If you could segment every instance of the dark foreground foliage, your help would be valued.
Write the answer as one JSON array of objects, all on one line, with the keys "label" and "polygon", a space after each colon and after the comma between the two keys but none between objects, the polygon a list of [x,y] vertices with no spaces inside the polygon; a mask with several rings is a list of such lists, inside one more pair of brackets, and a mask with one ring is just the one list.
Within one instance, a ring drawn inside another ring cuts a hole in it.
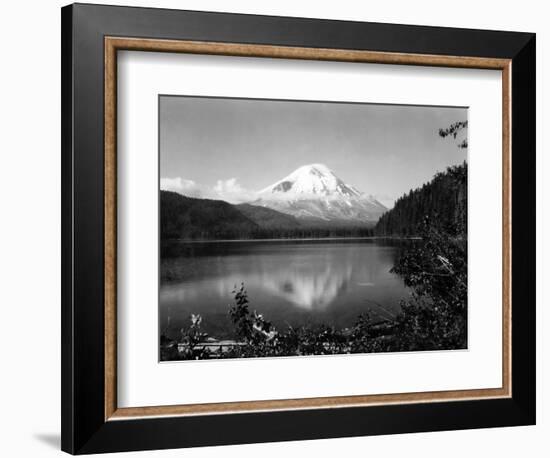
[{"label": "dark foreground foliage", "polygon": [[452,236],[427,222],[426,220],[422,243],[407,250],[402,254],[397,264],[392,270],[403,278],[406,284],[412,291],[412,297],[402,305],[402,311],[396,319],[394,351],[434,350],[445,349],[461,349],[467,347],[467,241],[465,235]]},{"label": "dark foreground foliage", "polygon": [[293,327],[289,326],[285,329],[277,329],[262,315],[250,310],[249,300],[244,285],[234,290],[234,303],[230,305],[228,312],[232,322],[235,339],[230,341],[218,341],[209,337],[201,331],[201,316],[192,315],[190,327],[181,330],[181,338],[177,341],[161,337],[161,360],[265,357],[408,351],[461,349],[467,346],[467,254],[465,237],[449,234],[426,219],[422,231],[422,240],[402,252],[393,270],[402,277],[412,292],[411,298],[402,303],[402,311],[392,320],[375,322],[368,313],[359,316],[352,328],[338,329],[328,325]]}]

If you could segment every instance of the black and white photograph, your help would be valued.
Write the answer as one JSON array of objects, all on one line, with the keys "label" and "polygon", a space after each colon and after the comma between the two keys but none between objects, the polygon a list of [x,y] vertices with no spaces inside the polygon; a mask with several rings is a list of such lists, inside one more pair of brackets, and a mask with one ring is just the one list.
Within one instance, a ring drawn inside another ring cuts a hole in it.
[{"label": "black and white photograph", "polygon": [[159,305],[160,361],[232,358],[302,356],[433,350],[467,349],[467,199],[468,107],[429,106],[159,95],[160,216]]}]

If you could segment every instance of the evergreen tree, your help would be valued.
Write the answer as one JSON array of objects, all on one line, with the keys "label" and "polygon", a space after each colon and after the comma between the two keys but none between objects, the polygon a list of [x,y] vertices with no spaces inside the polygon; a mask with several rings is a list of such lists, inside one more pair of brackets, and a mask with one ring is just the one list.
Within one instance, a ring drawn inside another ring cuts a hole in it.
[{"label": "evergreen tree", "polygon": [[420,235],[425,218],[435,221],[447,234],[458,235],[465,233],[467,221],[467,163],[464,162],[460,165],[449,167],[443,172],[437,173],[431,181],[414,190],[410,191],[397,200],[393,208],[381,216],[374,230],[375,234],[381,236],[416,236]]}]

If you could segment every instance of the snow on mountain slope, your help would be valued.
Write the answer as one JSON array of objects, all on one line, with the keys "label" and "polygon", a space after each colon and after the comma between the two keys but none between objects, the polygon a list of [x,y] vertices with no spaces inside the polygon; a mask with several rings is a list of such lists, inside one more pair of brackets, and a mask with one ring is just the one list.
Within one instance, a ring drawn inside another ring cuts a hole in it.
[{"label": "snow on mountain slope", "polygon": [[388,209],[371,196],[364,195],[356,188],[347,184],[337,176],[325,164],[311,164],[300,167],[286,177],[269,186],[258,193],[258,199],[250,203],[270,208],[301,218],[313,218],[328,221],[375,222]]},{"label": "snow on mountain slope", "polygon": [[300,167],[286,177],[270,186],[260,191],[260,195],[270,196],[272,198],[281,198],[286,200],[292,196],[296,198],[326,196],[333,196],[358,197],[362,194],[356,189],[347,185],[340,179],[324,164],[312,164]]}]

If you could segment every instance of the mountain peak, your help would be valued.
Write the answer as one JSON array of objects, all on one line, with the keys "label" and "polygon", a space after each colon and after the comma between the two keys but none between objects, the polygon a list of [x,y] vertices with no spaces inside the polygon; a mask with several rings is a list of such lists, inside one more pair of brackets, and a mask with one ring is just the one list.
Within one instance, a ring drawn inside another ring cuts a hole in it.
[{"label": "mountain peak", "polygon": [[358,190],[351,186],[346,185],[340,178],[338,178],[330,168],[323,164],[317,163],[302,166],[298,168],[286,177],[261,191],[259,195],[273,198],[282,197],[286,199],[293,194],[297,198],[313,197],[312,198],[321,196],[325,197],[338,196],[357,197],[361,194]]},{"label": "mountain peak", "polygon": [[313,174],[333,174],[332,170],[324,164],[319,163],[315,163],[313,164],[309,164],[299,167],[295,172],[299,171],[308,173]]},{"label": "mountain peak", "polygon": [[320,218],[324,220],[344,220],[367,221],[375,220],[387,209],[371,197],[365,195],[352,186],[347,184],[341,179],[325,164],[316,163],[301,166],[284,178],[265,188],[258,193],[258,198],[254,204],[271,208],[298,217],[307,217]]}]

